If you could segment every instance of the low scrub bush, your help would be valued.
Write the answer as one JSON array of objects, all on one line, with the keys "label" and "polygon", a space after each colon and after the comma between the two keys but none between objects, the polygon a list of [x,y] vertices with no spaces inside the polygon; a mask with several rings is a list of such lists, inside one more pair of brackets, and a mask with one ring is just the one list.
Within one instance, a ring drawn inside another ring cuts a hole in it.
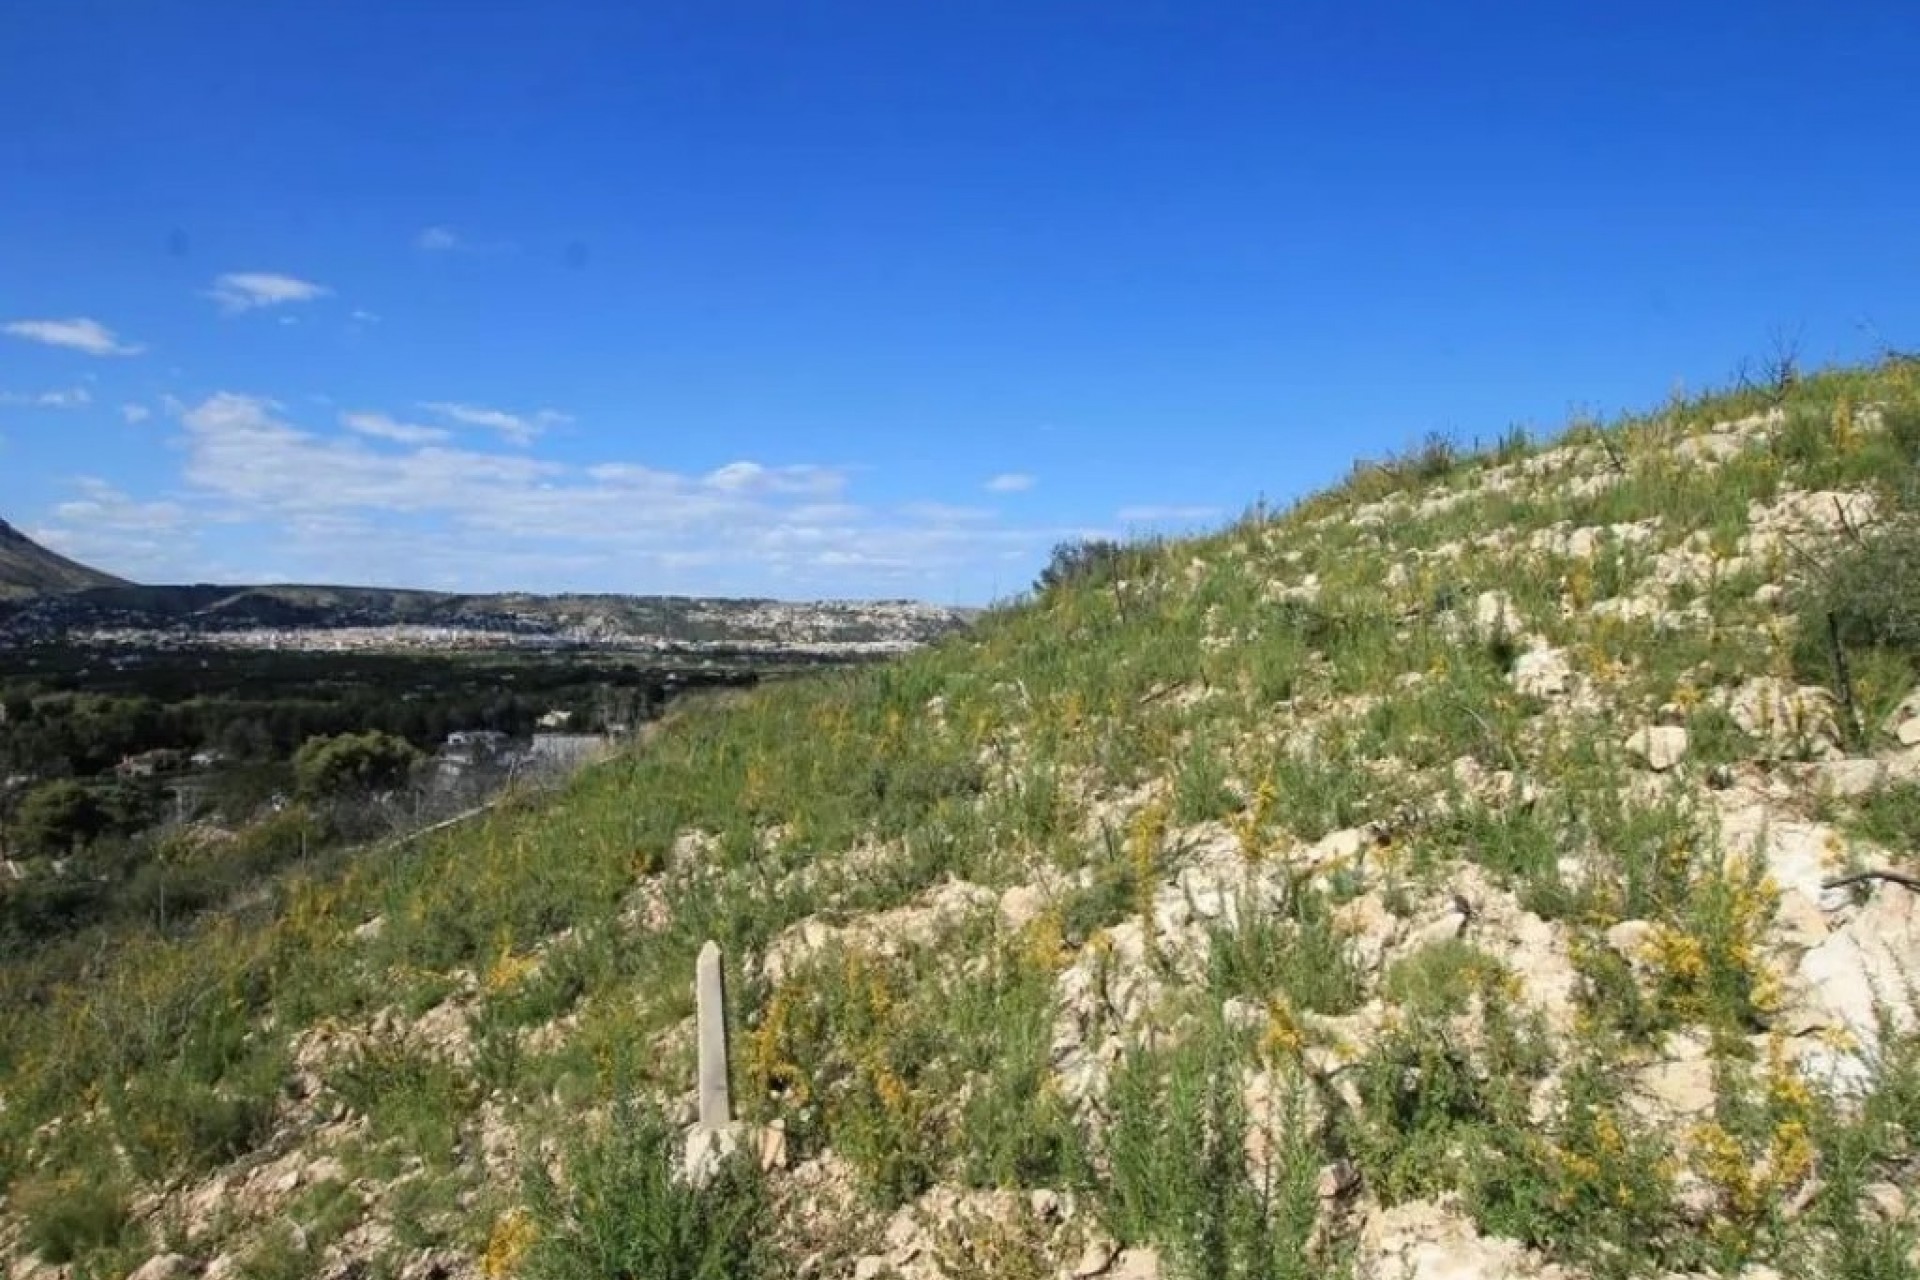
[{"label": "low scrub bush", "polygon": [[566,1153],[563,1182],[538,1165],[527,1177],[530,1229],[511,1228],[518,1239],[499,1244],[499,1250],[519,1255],[519,1273],[533,1280],[604,1280],[607,1276],[652,1280],[753,1280],[778,1274],[766,1226],[769,1212],[762,1178],[750,1161],[741,1156],[725,1161],[704,1186],[695,1188],[676,1174],[676,1131],[659,1114],[635,1104],[619,1104],[602,1131],[574,1142]]},{"label": "low scrub bush", "polygon": [[58,1267],[128,1243],[134,1228],[126,1187],[113,1176],[91,1176],[75,1170],[50,1180],[32,1181],[18,1188],[14,1199],[23,1224],[22,1242],[43,1262]]},{"label": "low scrub bush", "polygon": [[1321,1157],[1309,1114],[1305,1081],[1289,1078],[1276,1086],[1281,1096],[1264,1127],[1265,1160],[1247,1159],[1248,1113],[1241,1090],[1241,1047],[1216,1024],[1176,1047],[1154,1051],[1136,1048],[1117,1070],[1112,1085],[1105,1214],[1110,1229],[1123,1243],[1156,1246],[1167,1252],[1179,1275],[1237,1280],[1300,1280],[1342,1274],[1339,1258],[1316,1257],[1309,1247],[1317,1211],[1316,1180]]}]

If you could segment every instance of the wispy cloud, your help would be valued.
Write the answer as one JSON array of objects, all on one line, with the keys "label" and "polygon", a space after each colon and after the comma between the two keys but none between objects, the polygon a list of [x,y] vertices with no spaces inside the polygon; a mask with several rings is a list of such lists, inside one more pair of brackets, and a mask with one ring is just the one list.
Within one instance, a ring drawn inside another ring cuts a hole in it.
[{"label": "wispy cloud", "polygon": [[137,576],[177,564],[184,546],[193,540],[188,513],[181,504],[171,501],[139,501],[103,479],[82,476],[73,482],[79,496],[56,505],[53,512],[55,522],[30,529],[28,535],[61,553],[115,573]]},{"label": "wispy cloud", "polygon": [[83,386],[32,393],[0,392],[0,405],[60,409],[80,408],[89,405],[92,400],[91,393]]},{"label": "wispy cloud", "polygon": [[216,278],[208,293],[228,314],[236,314],[255,309],[307,302],[329,295],[332,291],[326,286],[284,274],[259,272],[226,273]]},{"label": "wispy cloud", "polygon": [[13,321],[4,325],[4,332],[11,336],[52,346],[70,349],[97,356],[128,356],[137,354],[146,349],[140,344],[122,342],[110,328],[93,319],[81,317],[68,319],[34,319]]},{"label": "wispy cloud", "polygon": [[151,411],[147,406],[133,402],[127,402],[122,405],[120,410],[122,418],[126,423],[136,425],[147,421],[151,415]]},{"label": "wispy cloud", "polygon": [[202,520],[255,530],[246,545],[262,564],[312,577],[424,584],[466,589],[598,587],[615,590],[764,590],[770,585],[808,594],[896,589],[910,595],[1009,555],[1036,559],[1055,541],[1082,531],[1006,527],[989,512],[931,504],[863,505],[848,495],[853,470],[826,464],[738,460],[703,470],[672,470],[629,458],[568,464],[524,453],[410,436],[421,426],[372,412],[341,415],[338,434],[303,428],[274,400],[222,392],[180,409],[185,483]]},{"label": "wispy cloud", "polygon": [[487,407],[455,402],[426,402],[420,406],[457,424],[494,430],[509,441],[518,444],[528,444],[545,431],[572,421],[569,415],[550,409],[542,409],[530,414],[520,414]]},{"label": "wispy cloud", "polygon": [[402,444],[417,445],[443,442],[451,438],[452,433],[443,428],[398,421],[385,414],[374,412],[355,412],[340,414],[340,423],[349,430],[368,437]]},{"label": "wispy cloud", "polygon": [[413,244],[416,249],[429,253],[489,254],[511,251],[514,247],[512,241],[477,239],[448,225],[438,224],[423,229],[414,237]]},{"label": "wispy cloud", "polygon": [[1026,473],[1010,472],[995,475],[985,483],[984,487],[988,492],[999,493],[1013,493],[1022,492],[1032,489],[1038,481],[1035,476]]}]

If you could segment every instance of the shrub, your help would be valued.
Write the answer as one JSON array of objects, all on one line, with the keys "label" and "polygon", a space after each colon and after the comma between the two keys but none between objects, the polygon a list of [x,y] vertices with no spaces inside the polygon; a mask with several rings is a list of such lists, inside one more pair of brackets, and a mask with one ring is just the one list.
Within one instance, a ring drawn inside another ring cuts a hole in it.
[{"label": "shrub", "polygon": [[303,796],[318,798],[393,789],[406,784],[422,757],[406,740],[377,730],[356,734],[352,733],[308,739],[295,754],[293,764],[297,787]]},{"label": "shrub", "polygon": [[1048,563],[1036,579],[1035,591],[1042,594],[1071,585],[1101,585],[1115,580],[1130,568],[1139,566],[1144,560],[1144,549],[1105,539],[1081,539],[1057,544]]},{"label": "shrub", "polygon": [[1860,836],[1897,853],[1920,855],[1920,783],[1900,782],[1881,788],[1862,799],[1850,827]]},{"label": "shrub", "polygon": [[110,827],[111,817],[106,807],[92,791],[75,781],[65,779],[40,785],[21,801],[12,824],[19,847],[26,853],[54,857],[62,856],[87,845]]},{"label": "shrub", "polygon": [[1445,1016],[1463,1012],[1475,992],[1505,977],[1505,968],[1497,959],[1462,939],[1454,938],[1433,943],[1396,961],[1384,977],[1383,994],[1415,1015]]},{"label": "shrub", "polygon": [[373,1042],[359,1047],[328,1079],[333,1088],[353,1110],[367,1117],[377,1139],[398,1141],[404,1150],[438,1166],[453,1159],[461,1124],[477,1102],[476,1085],[463,1071],[441,1060],[388,1042]]},{"label": "shrub", "polygon": [[696,1188],[675,1175],[675,1132],[659,1114],[632,1103],[620,1103],[602,1133],[576,1141],[567,1152],[565,1186],[537,1164],[526,1184],[534,1237],[525,1250],[522,1273],[534,1280],[601,1280],[605,1277],[645,1277],[649,1280],[746,1280],[774,1274],[772,1249],[765,1228],[768,1211],[764,1185],[757,1170],[744,1158],[727,1159],[703,1187]]},{"label": "shrub", "polygon": [[125,1242],[133,1224],[125,1189],[117,1180],[90,1178],[76,1172],[51,1181],[29,1183],[18,1190],[16,1202],[23,1221],[23,1241],[43,1262],[61,1267],[94,1252],[113,1248]]},{"label": "shrub", "polygon": [[1800,591],[1794,657],[1796,669],[1806,678],[1830,682],[1834,677],[1829,644],[1830,624],[1847,652],[1891,651],[1920,667],[1920,519],[1902,518],[1863,535],[1828,561]]},{"label": "shrub", "polygon": [[1112,1123],[1108,1149],[1111,1177],[1104,1210],[1109,1228],[1126,1244],[1154,1244],[1170,1253],[1177,1274],[1251,1280],[1297,1280],[1338,1273],[1309,1249],[1317,1211],[1316,1178],[1321,1157],[1310,1122],[1304,1081],[1281,1081],[1278,1114],[1267,1117],[1265,1161],[1246,1159],[1247,1114],[1233,1042],[1217,1024],[1170,1050],[1135,1049],[1116,1072],[1111,1091]]}]

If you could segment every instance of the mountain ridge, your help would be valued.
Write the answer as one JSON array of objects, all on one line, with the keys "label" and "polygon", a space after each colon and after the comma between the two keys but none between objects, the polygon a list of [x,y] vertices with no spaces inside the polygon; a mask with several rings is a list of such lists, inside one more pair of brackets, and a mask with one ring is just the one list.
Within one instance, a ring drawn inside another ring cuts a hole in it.
[{"label": "mountain ridge", "polygon": [[0,521],[0,640],[22,643],[195,644],[338,647],[343,633],[352,632],[355,645],[371,648],[432,649],[448,645],[597,648],[746,645],[767,648],[898,652],[963,627],[978,611],[902,599],[793,601],[764,598],[598,593],[463,593],[418,589],[305,584],[135,584],[60,557]]},{"label": "mountain ridge", "polygon": [[65,592],[90,588],[128,585],[125,580],[65,557],[35,542],[5,520],[0,518],[0,602],[43,594]]}]

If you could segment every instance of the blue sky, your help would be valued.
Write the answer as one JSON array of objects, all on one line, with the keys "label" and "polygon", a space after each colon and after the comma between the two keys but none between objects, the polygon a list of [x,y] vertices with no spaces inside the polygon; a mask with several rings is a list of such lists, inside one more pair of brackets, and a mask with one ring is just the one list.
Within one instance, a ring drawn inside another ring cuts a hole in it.
[{"label": "blue sky", "polygon": [[974,604],[1021,589],[1060,538],[1202,527],[1324,485],[1352,463],[1444,429],[1469,438],[1658,402],[1676,385],[1709,386],[1785,337],[1813,363],[1920,345],[1920,96],[1911,87],[1920,13],[1912,4],[1394,4],[982,3],[205,3],[67,2],[11,9],[0,38],[0,514],[62,549],[142,580],[326,580],[452,588],[916,597]]}]

